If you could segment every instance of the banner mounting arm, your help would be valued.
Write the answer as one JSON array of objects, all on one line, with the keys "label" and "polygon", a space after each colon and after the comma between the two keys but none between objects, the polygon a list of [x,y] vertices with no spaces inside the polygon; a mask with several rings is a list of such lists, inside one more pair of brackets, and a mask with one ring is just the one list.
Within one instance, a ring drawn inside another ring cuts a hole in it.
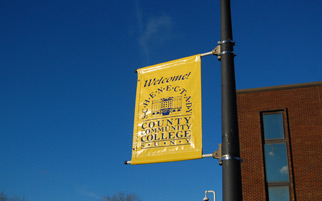
[{"label": "banner mounting arm", "polygon": [[217,55],[218,56],[218,60],[222,59],[221,58],[220,51],[221,53],[221,44],[220,44],[210,52],[208,52],[200,54],[201,57],[211,55]]},{"label": "banner mounting arm", "polygon": [[[218,159],[219,161],[219,165],[223,164],[222,163],[222,151],[221,144],[218,144],[218,149],[214,152],[210,154],[204,154],[203,153],[202,158],[211,158]],[[131,161],[124,161],[125,166],[126,165],[131,164]]]},{"label": "banner mounting arm", "polygon": [[218,159],[219,161],[219,165],[222,165],[222,145],[220,144],[218,144],[218,149],[214,152],[210,154],[203,154],[202,157],[205,158],[211,158],[211,157],[215,159]]},{"label": "banner mounting arm", "polygon": [[[225,43],[225,41],[223,42],[218,42],[219,45],[215,47],[212,51],[204,53],[201,53],[200,56],[201,57],[212,55],[214,55],[218,56],[218,60],[222,59],[221,58],[221,54],[222,56],[221,51],[221,44]],[[134,72],[137,73],[137,69],[135,69]]]}]

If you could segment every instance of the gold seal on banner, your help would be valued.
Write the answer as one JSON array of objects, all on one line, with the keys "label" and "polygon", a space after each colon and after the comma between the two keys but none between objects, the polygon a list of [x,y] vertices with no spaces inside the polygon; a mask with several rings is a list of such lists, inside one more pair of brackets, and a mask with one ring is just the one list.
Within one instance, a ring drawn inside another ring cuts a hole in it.
[{"label": "gold seal on banner", "polygon": [[201,110],[201,62],[200,55],[197,55],[138,69],[138,79],[136,97],[135,115],[134,126],[132,156],[131,164],[142,164],[197,159],[202,158],[202,133]]}]

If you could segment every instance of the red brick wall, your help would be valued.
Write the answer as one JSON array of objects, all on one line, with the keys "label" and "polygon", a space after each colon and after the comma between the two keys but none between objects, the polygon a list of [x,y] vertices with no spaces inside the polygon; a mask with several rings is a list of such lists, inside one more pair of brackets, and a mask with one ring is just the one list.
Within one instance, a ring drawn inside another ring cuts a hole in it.
[{"label": "red brick wall", "polygon": [[322,145],[322,82],[318,85],[314,86],[306,85],[302,86],[298,85],[290,86],[284,89],[280,87],[274,89],[240,90],[237,95],[238,114],[239,124],[240,150],[241,157],[243,160],[242,167],[243,200],[248,201],[266,201],[265,175],[264,170],[260,113],[267,111],[284,111],[285,131],[288,141],[288,152],[291,184],[292,200],[303,201],[322,200]]}]

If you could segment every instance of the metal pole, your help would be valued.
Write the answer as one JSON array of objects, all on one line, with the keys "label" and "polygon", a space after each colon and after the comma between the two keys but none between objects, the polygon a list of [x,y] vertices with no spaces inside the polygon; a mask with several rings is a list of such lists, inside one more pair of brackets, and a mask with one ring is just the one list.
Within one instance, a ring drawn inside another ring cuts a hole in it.
[{"label": "metal pole", "polygon": [[242,201],[241,171],[240,164],[241,163],[239,149],[238,122],[237,115],[236,92],[234,65],[234,57],[233,48],[234,44],[232,36],[231,14],[230,7],[230,0],[220,0],[221,18],[221,67],[222,111],[222,160],[223,182],[223,201]]}]

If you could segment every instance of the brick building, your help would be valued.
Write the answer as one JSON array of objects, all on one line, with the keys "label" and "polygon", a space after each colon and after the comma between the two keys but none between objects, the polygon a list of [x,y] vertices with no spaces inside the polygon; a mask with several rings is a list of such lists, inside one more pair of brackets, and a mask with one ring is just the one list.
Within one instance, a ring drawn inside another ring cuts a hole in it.
[{"label": "brick building", "polygon": [[248,201],[315,201],[322,200],[322,101],[322,82],[252,89],[238,90],[237,94],[240,146],[240,155],[243,160],[242,165],[242,176],[243,200]]}]

